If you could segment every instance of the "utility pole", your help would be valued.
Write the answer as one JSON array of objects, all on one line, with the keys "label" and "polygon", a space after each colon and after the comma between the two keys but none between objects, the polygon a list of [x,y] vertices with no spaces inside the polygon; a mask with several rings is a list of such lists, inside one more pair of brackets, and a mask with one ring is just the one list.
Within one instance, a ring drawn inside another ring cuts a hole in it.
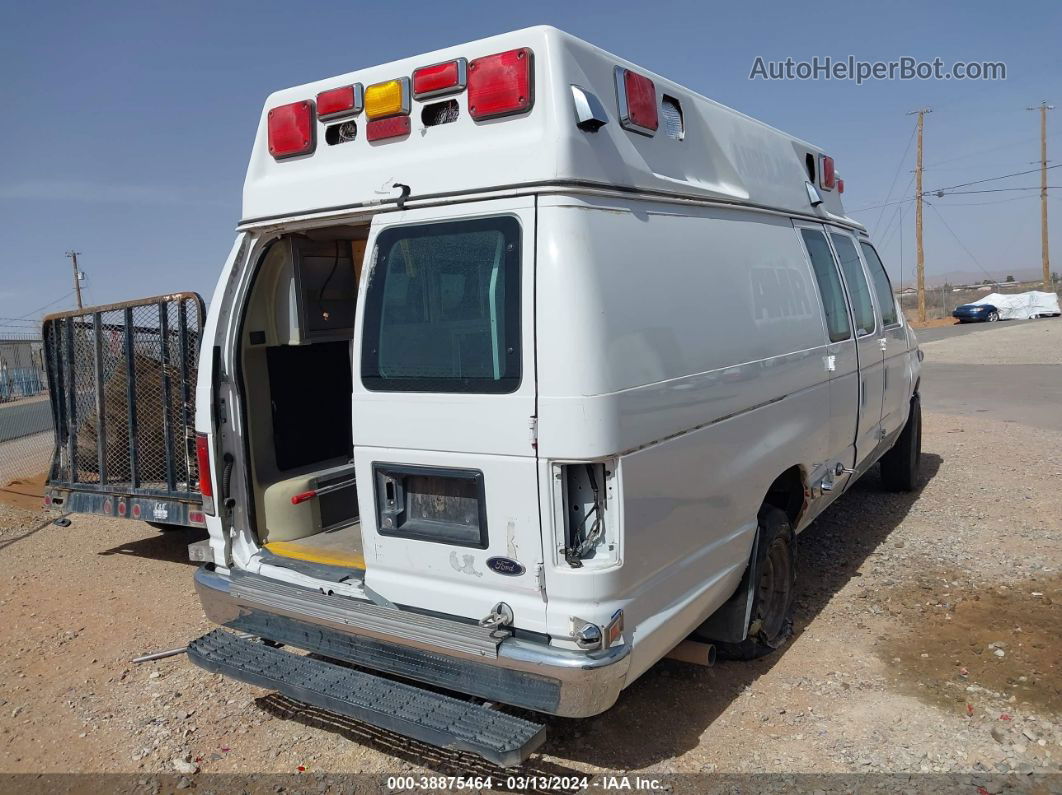
[{"label": "utility pole", "polygon": [[916,244],[916,270],[918,313],[919,322],[926,322],[926,307],[924,275],[923,222],[923,138],[924,114],[931,112],[930,108],[924,107],[911,112],[906,115],[917,115],[917,146],[915,204],[916,213],[915,222]]},{"label": "utility pole", "polygon": [[1047,197],[1048,197],[1047,174],[1046,111],[1054,109],[1054,105],[1048,105],[1046,101],[1042,101],[1039,106],[1026,108],[1031,111],[1040,110],[1041,151],[1041,232],[1043,280],[1044,289],[1051,292],[1052,286],[1049,257]]},{"label": "utility pole", "polygon": [[81,275],[78,267],[77,258],[80,252],[72,251],[66,252],[66,256],[72,260],[74,284],[75,288],[77,307],[80,311],[83,307],[80,283]]}]

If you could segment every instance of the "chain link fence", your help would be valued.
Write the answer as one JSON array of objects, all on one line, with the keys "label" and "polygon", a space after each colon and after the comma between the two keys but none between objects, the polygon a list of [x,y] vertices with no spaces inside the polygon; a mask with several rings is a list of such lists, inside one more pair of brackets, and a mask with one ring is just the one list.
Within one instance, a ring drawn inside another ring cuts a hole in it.
[{"label": "chain link fence", "polygon": [[42,335],[26,325],[16,327],[0,327],[0,489],[14,481],[32,479],[43,474],[48,466],[52,450],[52,417],[49,399],[49,388]]}]

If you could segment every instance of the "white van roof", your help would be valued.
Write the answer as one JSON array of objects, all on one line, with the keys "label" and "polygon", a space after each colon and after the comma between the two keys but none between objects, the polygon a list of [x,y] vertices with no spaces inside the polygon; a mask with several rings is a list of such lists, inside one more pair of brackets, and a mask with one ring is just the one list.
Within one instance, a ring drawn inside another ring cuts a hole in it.
[{"label": "white van roof", "polygon": [[[562,189],[620,190],[680,199],[734,203],[820,217],[859,226],[845,215],[839,190],[821,186],[822,150],[554,28],[540,25],[274,92],[268,99],[261,117],[244,187],[243,224],[369,206],[398,199],[397,183],[409,186],[410,202],[470,193]],[[366,112],[333,121],[311,118],[316,136],[312,153],[278,160],[269,153],[268,112],[282,105],[314,99],[321,92],[357,83],[362,87],[412,75],[415,69],[457,59],[473,59],[525,47],[532,52],[533,98],[530,111],[477,122],[468,114],[468,91],[409,102],[410,133],[402,137],[368,142]],[[621,127],[617,66],[653,80],[661,124],[652,136]],[[595,100],[608,122],[593,132],[578,127],[573,85]],[[459,110],[456,121],[428,127],[421,117],[427,104],[455,99]],[[358,129],[354,140],[331,144],[325,130],[341,121],[353,121]],[[812,181],[822,204],[813,205],[808,189]],[[681,110],[681,132],[675,127],[674,104]],[[809,177],[809,164],[814,168],[816,180]]]}]

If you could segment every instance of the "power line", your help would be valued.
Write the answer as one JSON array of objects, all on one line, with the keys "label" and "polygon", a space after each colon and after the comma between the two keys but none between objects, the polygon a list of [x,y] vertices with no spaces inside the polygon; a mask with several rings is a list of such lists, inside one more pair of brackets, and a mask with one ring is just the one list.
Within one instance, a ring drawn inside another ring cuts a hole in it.
[{"label": "power line", "polygon": [[939,211],[934,203],[926,202],[935,213],[947,230],[961,247],[973,261],[986,277],[992,280],[992,276],[987,271],[974,254],[966,246],[950,226]]},{"label": "power line", "polygon": [[878,230],[883,216],[885,207],[887,206],[893,190],[915,136],[917,127],[913,126],[909,139],[900,160],[885,198],[885,204],[881,205],[879,215],[874,225],[875,232]]},{"label": "power line", "polygon": [[[996,177],[988,178],[930,190],[924,193],[930,194],[951,189],[1005,179],[1016,176],[1025,175],[1033,173],[1038,173],[1043,169],[1038,168],[1034,169],[1017,172]],[[1062,167],[1061,163],[1056,165],[1047,167],[1048,170],[1055,168]]]},{"label": "power line", "polygon": [[21,320],[30,318],[47,308],[48,308],[68,298],[75,293],[73,289],[64,295],[18,318],[12,318],[15,320]]}]

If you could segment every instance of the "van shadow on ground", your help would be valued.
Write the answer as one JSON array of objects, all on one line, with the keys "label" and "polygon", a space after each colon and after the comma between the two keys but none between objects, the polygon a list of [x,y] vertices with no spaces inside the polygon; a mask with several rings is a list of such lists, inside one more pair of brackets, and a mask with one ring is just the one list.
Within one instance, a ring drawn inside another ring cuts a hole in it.
[{"label": "van shadow on ground", "polygon": [[182,563],[199,567],[199,562],[190,561],[188,555],[188,545],[209,538],[206,529],[176,527],[172,530],[160,531],[143,524],[143,530],[150,534],[99,552],[101,556],[125,555],[175,563]]},{"label": "van shadow on ground", "polygon": [[[617,705],[602,715],[582,720],[547,718],[549,737],[542,751],[554,758],[610,769],[639,770],[682,754],[696,747],[704,731],[754,682],[784,656],[784,651],[754,662],[723,662],[710,669],[662,660],[621,695]],[[858,574],[859,568],[905,518],[922,491],[905,494],[886,493],[876,469],[865,476],[799,536],[798,587],[794,639],[802,633],[838,591]],[[450,775],[493,775],[496,789],[509,774],[579,775],[579,767],[569,768],[536,754],[518,769],[502,770],[472,756],[443,750],[272,694],[258,699],[258,705],[276,716],[332,732],[407,762]],[[940,455],[922,454],[922,485],[935,476],[943,462]]]},{"label": "van shadow on ground", "polygon": [[[607,768],[637,770],[680,755],[698,745],[701,735],[745,690],[784,656],[786,650],[752,662],[720,662],[710,670],[668,660],[658,663],[622,694],[616,706],[602,715],[580,721],[551,719],[548,752],[573,760]],[[884,491],[876,467],[859,481],[798,536],[798,585],[794,640],[801,635],[838,591],[856,576],[863,563],[903,521],[922,491],[897,494]],[[943,460],[936,454],[922,454],[922,486],[935,476]]]}]

